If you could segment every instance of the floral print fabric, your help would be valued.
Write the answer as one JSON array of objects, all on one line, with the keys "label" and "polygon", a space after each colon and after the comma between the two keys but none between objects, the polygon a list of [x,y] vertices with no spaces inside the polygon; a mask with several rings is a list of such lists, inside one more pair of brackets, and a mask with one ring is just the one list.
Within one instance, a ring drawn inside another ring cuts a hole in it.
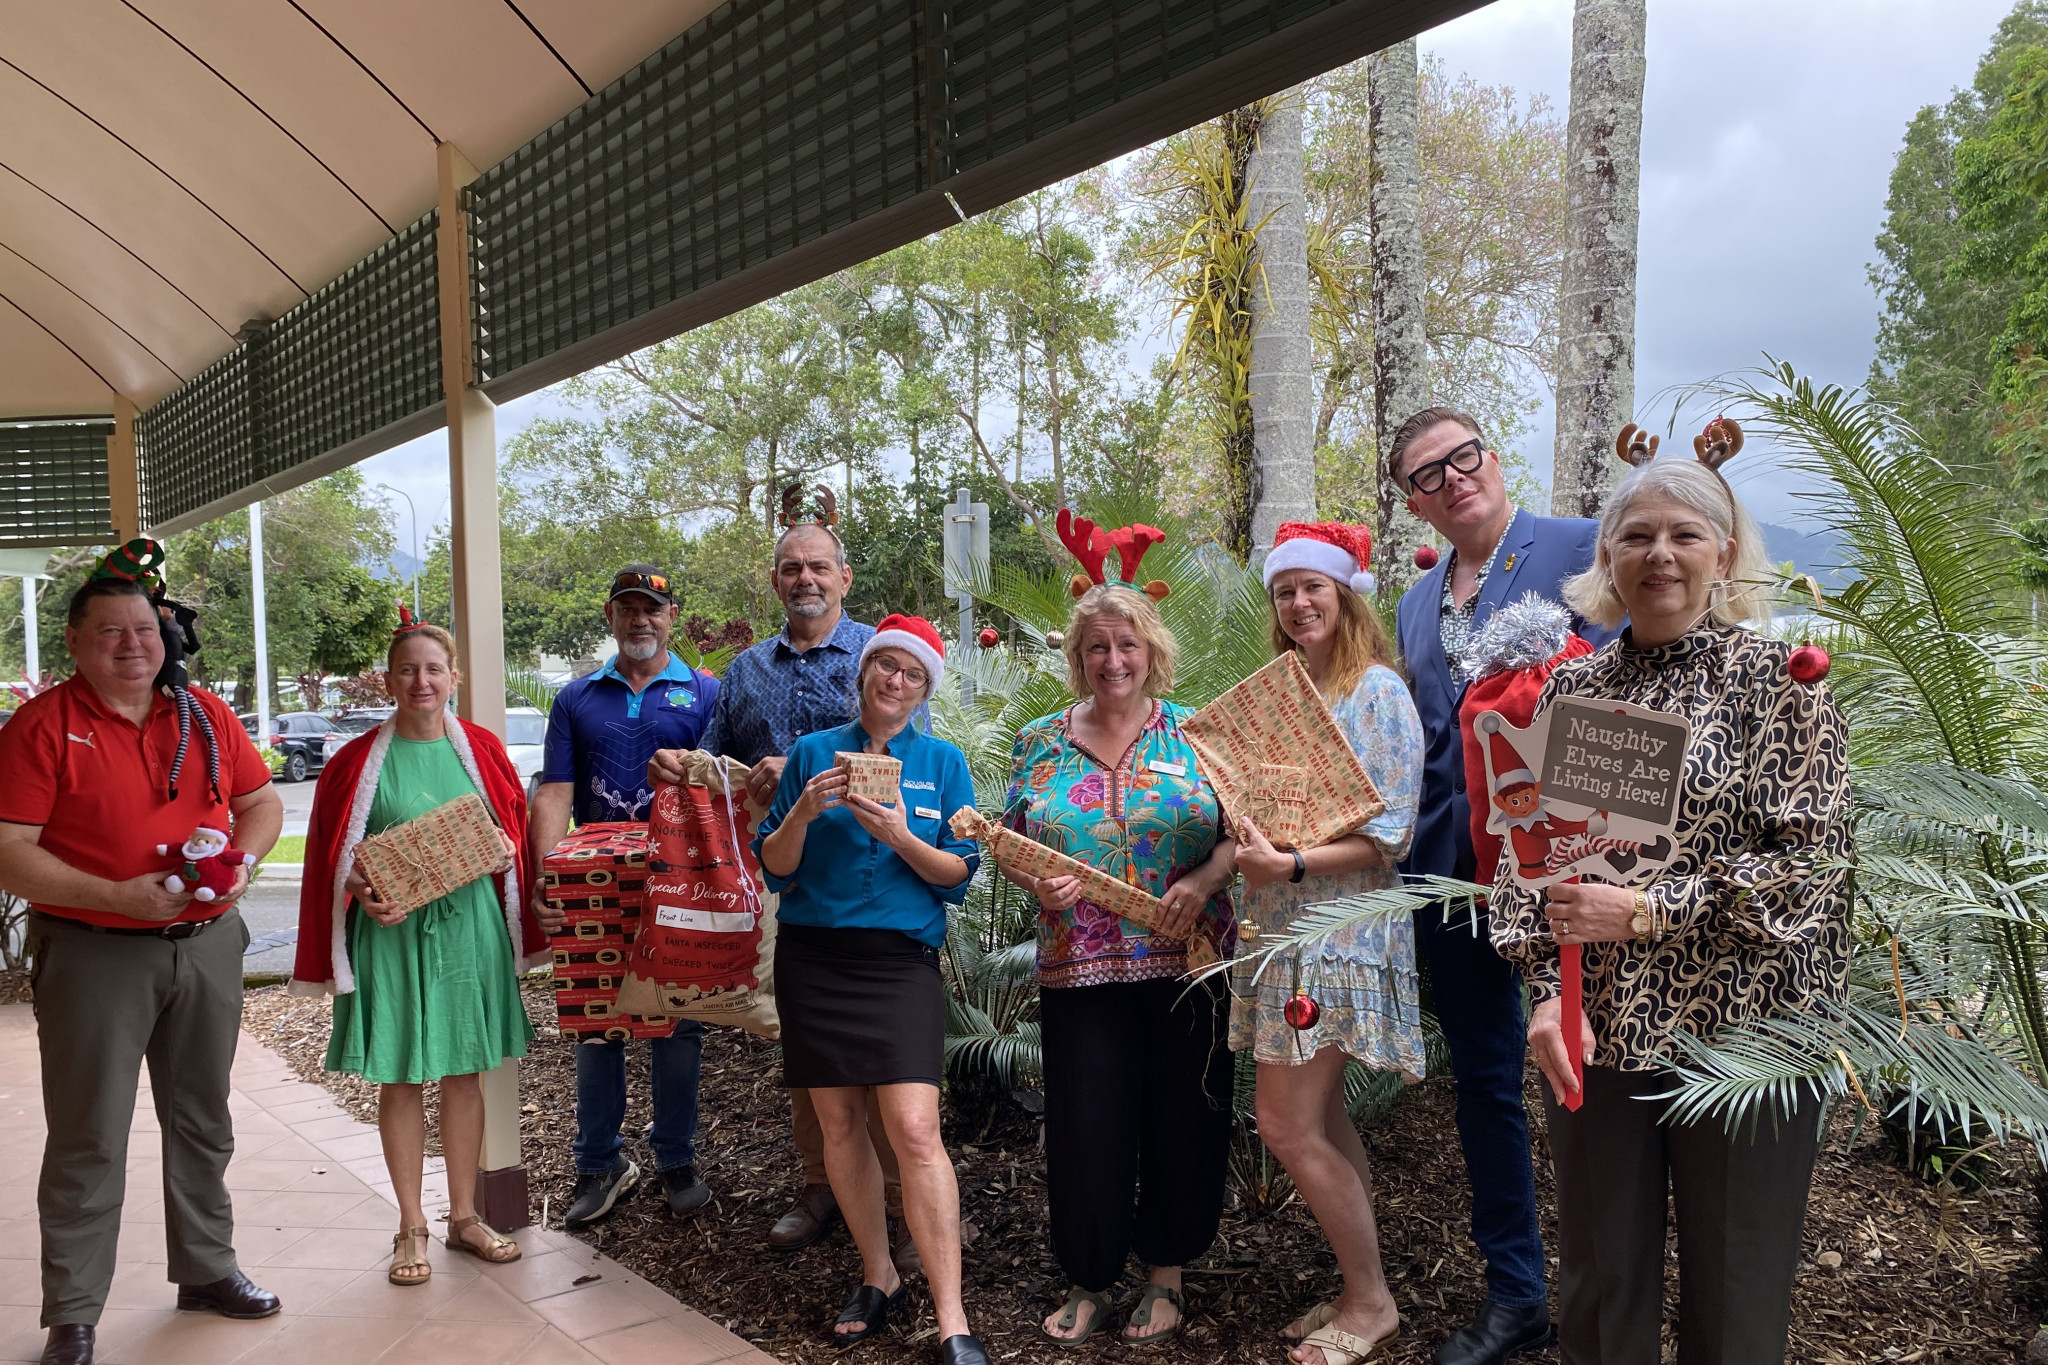
[{"label": "floral print fabric", "polygon": [[[1412,916],[1403,914],[1370,921],[1328,936],[1319,944],[1278,954],[1260,970],[1258,954],[1247,952],[1234,972],[1230,1046],[1234,1050],[1252,1049],[1258,1063],[1285,1065],[1304,1063],[1331,1045],[1368,1066],[1422,1076],[1425,1066]],[[1386,803],[1386,809],[1360,828],[1382,851],[1383,864],[1332,877],[1271,883],[1246,896],[1242,916],[1263,934],[1280,934],[1309,906],[1397,885],[1394,863],[1407,853],[1414,830],[1422,780],[1424,742],[1420,722],[1404,681],[1391,668],[1370,667],[1352,693],[1331,704],[1332,715]],[[1285,1022],[1282,1010],[1299,985],[1319,1004],[1315,1026],[1298,1032]]]},{"label": "floral print fabric", "polygon": [[[1156,702],[1154,714],[1126,755],[1097,758],[1071,738],[1068,710],[1035,720],[1021,730],[1013,750],[1013,782],[1006,801],[1006,824],[1028,837],[1157,896],[1208,858],[1222,833],[1222,816],[1215,790],[1200,772],[1198,756],[1179,730],[1186,708]],[[1185,944],[1160,938],[1083,898],[1065,912],[1040,909],[1037,926],[1037,973],[1042,987],[1068,987],[1179,976],[1188,969]],[[1227,958],[1236,944],[1232,905],[1227,889],[1211,899],[1195,931],[1210,935]]]}]

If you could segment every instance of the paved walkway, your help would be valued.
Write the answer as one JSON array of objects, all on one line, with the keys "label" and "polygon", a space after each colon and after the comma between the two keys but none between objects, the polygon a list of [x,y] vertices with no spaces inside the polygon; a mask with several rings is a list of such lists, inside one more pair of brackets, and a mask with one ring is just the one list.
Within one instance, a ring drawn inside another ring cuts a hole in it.
[{"label": "paved walkway", "polygon": [[[424,1287],[398,1288],[385,1280],[397,1220],[374,1129],[351,1118],[319,1087],[296,1080],[282,1059],[244,1034],[234,1070],[237,1153],[229,1168],[241,1264],[255,1281],[281,1295],[286,1309],[278,1318],[251,1323],[174,1310],[175,1289],[166,1281],[158,1133],[145,1082],[133,1127],[118,1274],[100,1327],[98,1359],[106,1365],[255,1365],[350,1365],[374,1361],[469,1365],[774,1365],[771,1358],[564,1233],[529,1229],[516,1235],[526,1254],[512,1266],[492,1267],[432,1245],[433,1279]],[[35,1183],[44,1138],[34,1022],[29,1006],[0,1006],[0,1362],[35,1362],[42,1344]],[[429,1175],[427,1208],[445,1213],[445,1180]]]}]

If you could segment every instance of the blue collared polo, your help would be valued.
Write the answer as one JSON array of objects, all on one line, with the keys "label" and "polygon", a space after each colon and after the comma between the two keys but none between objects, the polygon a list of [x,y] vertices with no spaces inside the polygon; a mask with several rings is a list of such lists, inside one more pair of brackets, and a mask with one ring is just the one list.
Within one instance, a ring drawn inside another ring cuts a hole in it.
[{"label": "blue collared polo", "polygon": [[671,652],[663,671],[637,692],[618,671],[616,656],[596,672],[567,684],[556,698],[549,717],[541,782],[573,784],[573,814],[577,822],[645,820],[654,794],[646,780],[646,765],[656,749],[695,749],[712,715],[720,685],[717,679],[687,666]]},{"label": "blue collared polo", "polygon": [[[808,826],[798,869],[788,878],[764,872],[770,890],[780,893],[779,921],[816,927],[894,929],[935,948],[945,939],[947,904],[961,904],[979,861],[978,844],[955,835],[944,817],[975,800],[972,782],[962,751],[946,740],[923,733],[912,722],[888,743],[888,753],[902,762],[901,789],[908,828],[917,839],[965,858],[968,876],[952,887],[931,886],[896,853],[871,837],[844,804],[826,810]],[[836,752],[863,750],[869,737],[858,722],[804,736],[791,747],[774,802],[752,845],[758,858],[764,840],[781,825],[811,779],[833,765]]]}]

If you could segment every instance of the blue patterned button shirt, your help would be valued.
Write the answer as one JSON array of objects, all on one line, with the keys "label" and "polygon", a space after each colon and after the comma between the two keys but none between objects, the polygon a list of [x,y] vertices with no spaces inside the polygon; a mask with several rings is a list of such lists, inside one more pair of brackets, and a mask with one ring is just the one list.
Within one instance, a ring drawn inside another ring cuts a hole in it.
[{"label": "blue patterned button shirt", "polygon": [[[752,766],[765,757],[787,755],[798,737],[848,724],[859,714],[855,689],[860,651],[874,633],[874,628],[843,615],[829,638],[803,653],[792,647],[786,630],[747,649],[731,662],[723,677],[710,723],[700,742],[701,749]],[[928,719],[922,706],[912,719],[921,728],[928,728]]]}]

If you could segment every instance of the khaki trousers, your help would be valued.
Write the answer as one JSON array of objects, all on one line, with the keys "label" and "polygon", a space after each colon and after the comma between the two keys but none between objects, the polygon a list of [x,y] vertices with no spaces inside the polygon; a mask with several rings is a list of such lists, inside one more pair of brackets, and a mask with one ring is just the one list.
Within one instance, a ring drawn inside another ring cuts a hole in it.
[{"label": "khaki trousers", "polygon": [[114,1275],[130,1135],[141,1064],[147,1060],[161,1136],[167,1277],[173,1284],[208,1285],[236,1272],[231,1205],[223,1177],[234,1147],[228,1093],[242,1010],[242,957],[249,935],[237,911],[231,909],[199,934],[182,940],[97,933],[74,921],[33,913],[29,931],[47,1136],[38,1189],[44,1326],[98,1323]]},{"label": "khaki trousers", "polygon": [[[806,1185],[829,1185],[823,1154],[824,1143],[821,1126],[808,1090],[793,1089],[786,1092],[790,1095],[794,1138],[801,1158]],[[901,1218],[903,1209],[899,1165],[885,1132],[878,1104],[870,1103],[867,1108],[868,1129],[882,1172],[885,1184],[885,1205],[890,1215]]]}]

